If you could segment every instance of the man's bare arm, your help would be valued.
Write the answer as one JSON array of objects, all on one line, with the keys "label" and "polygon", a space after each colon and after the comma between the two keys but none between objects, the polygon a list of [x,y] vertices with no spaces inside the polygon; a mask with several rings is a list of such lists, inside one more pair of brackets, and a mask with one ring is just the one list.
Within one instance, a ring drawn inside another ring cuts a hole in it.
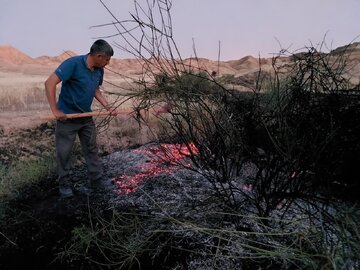
[{"label": "man's bare arm", "polygon": [[54,73],[53,72],[45,82],[45,90],[46,94],[51,110],[55,117],[57,119],[61,120],[66,118],[65,114],[57,108],[56,99],[56,87],[61,81],[59,77]]},{"label": "man's bare arm", "polygon": [[115,116],[117,115],[116,108],[112,108],[109,104],[108,102],[101,92],[100,88],[97,88],[95,95],[95,97],[104,108],[110,112],[111,112],[111,114]]}]

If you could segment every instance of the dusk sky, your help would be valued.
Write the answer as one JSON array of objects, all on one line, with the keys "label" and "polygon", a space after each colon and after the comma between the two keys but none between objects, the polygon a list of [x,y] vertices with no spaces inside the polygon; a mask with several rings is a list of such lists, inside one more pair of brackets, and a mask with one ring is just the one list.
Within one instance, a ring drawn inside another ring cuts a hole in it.
[{"label": "dusk sky", "polygon": [[[193,49],[193,40],[196,47],[197,56],[217,60],[218,54],[219,40],[221,45],[220,60],[238,59],[248,55],[270,57],[282,48],[287,48],[291,51],[295,51],[311,44],[316,45],[324,40],[330,50],[360,40],[360,0],[178,0],[174,0],[171,11],[172,17],[174,38],[183,58],[194,56]],[[115,21],[98,0],[63,0],[59,1],[47,0],[0,0],[0,45],[11,45],[32,57],[36,57],[44,55],[55,56],[60,54],[67,50],[72,50],[79,54],[85,54],[96,38],[109,34],[116,29],[92,28],[90,27]],[[130,19],[129,13],[134,11],[134,0],[103,0],[119,20]],[[131,57],[120,49],[115,49],[115,58],[126,58]],[[117,42],[121,44],[122,40],[118,38],[109,38],[109,43]],[[147,2],[143,0],[138,2]]]}]

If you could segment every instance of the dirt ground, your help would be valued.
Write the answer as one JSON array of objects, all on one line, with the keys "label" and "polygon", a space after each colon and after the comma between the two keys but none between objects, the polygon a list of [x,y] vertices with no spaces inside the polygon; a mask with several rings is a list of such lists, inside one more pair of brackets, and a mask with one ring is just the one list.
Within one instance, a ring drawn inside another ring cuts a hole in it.
[{"label": "dirt ground", "polygon": [[[68,262],[54,261],[58,254],[64,251],[65,245],[72,237],[72,229],[88,222],[88,213],[89,207],[95,211],[104,211],[107,207],[103,205],[104,194],[100,193],[96,198],[92,197],[90,201],[87,195],[79,192],[71,199],[64,201],[59,197],[56,179],[56,174],[40,181],[37,185],[25,188],[19,196],[7,203],[6,207],[0,207],[2,218],[0,225],[0,269],[22,269],[30,264],[37,269],[91,269],[87,262]],[[47,153],[54,150],[54,141],[55,121],[42,121],[32,117],[29,112],[11,113],[0,113],[0,162],[6,165],[17,159],[38,158]],[[135,126],[128,125],[130,120],[123,117],[113,119],[107,127],[97,118],[99,154],[104,156],[112,152],[134,144],[141,143],[141,134]],[[78,163],[75,168],[75,181],[77,186],[83,186],[86,181],[86,171],[83,163]],[[126,120],[127,130],[122,129]],[[75,152],[81,149],[74,149]]]},{"label": "dirt ground", "polygon": [[[49,114],[49,110],[41,112],[37,111],[28,111],[26,112],[0,112],[0,149],[6,150],[11,149],[24,149],[34,155],[39,155],[35,150],[42,146],[54,147],[54,130],[56,125],[56,121],[45,121],[39,119],[39,115]],[[97,138],[100,155],[105,155],[120,150],[149,142],[154,139],[151,131],[149,127],[141,126],[129,115],[119,115],[114,118],[99,118],[95,119],[98,133]],[[17,155],[22,155],[19,151]]]},{"label": "dirt ground", "polygon": [[[90,198],[79,189],[73,198],[62,200],[59,196],[55,174],[45,179],[40,179],[38,184],[25,188],[16,198],[9,201],[5,207],[0,207],[1,220],[0,225],[0,269],[4,270],[11,269],[21,269],[31,265],[37,269],[94,269],[90,262],[82,261],[60,261],[58,255],[64,251],[72,236],[72,230],[76,227],[89,222],[89,209],[102,216],[107,208],[106,193],[97,192],[95,197]],[[14,113],[0,113],[0,161],[4,164],[10,164],[15,159],[38,158],[50,151],[54,151],[54,143],[55,121],[42,121],[33,117],[29,112],[22,112]],[[123,116],[119,116],[104,124],[104,119],[96,119],[98,130],[98,138],[99,154],[103,157],[118,150],[142,144],[150,140],[149,131],[144,127],[140,128],[134,119]],[[87,179],[85,165],[81,162],[76,164],[73,175],[76,187],[84,186]],[[75,152],[81,149],[74,149]]]}]

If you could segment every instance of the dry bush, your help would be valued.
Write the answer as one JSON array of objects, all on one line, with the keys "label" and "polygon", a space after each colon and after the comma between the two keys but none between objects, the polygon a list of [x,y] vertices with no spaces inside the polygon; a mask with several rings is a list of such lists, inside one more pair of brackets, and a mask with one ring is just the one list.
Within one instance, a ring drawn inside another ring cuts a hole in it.
[{"label": "dry bush", "polygon": [[[168,224],[166,233],[159,235],[148,230],[140,231],[134,228],[134,239],[155,239],[161,242],[142,242],[149,250],[135,250],[142,254],[164,256],[159,249],[171,241],[171,255],[182,250],[190,257],[194,255],[189,247],[196,247],[199,254],[216,259],[240,262],[244,269],[266,268],[285,269],[317,269],[324,267],[335,269],[340,267],[358,265],[359,240],[358,213],[357,207],[351,214],[345,212],[347,204],[334,199],[333,184],[347,191],[348,185],[358,188],[346,174],[345,164],[340,163],[348,153],[358,158],[359,141],[357,136],[359,125],[350,126],[348,119],[357,119],[359,110],[358,100],[347,97],[342,93],[349,85],[343,74],[346,63],[344,56],[333,60],[313,47],[307,48],[307,53],[289,55],[293,61],[284,71],[277,64],[277,57],[274,57],[272,76],[262,74],[260,65],[257,78],[247,93],[229,90],[214,76],[196,65],[190,66],[184,64],[173,39],[170,13],[171,1],[153,0],[142,6],[135,0],[135,13],[131,14],[132,20],[121,21],[114,17],[114,23],[105,26],[112,26],[124,45],[116,44],[120,48],[128,51],[144,63],[144,77],[137,82],[140,87],[126,96],[134,101],[134,108],[139,123],[147,123],[142,111],[150,111],[166,103],[168,114],[156,115],[160,120],[162,135],[158,140],[179,143],[187,147],[188,156],[193,162],[191,169],[202,175],[211,185],[217,208],[223,210],[221,215],[213,216],[205,222],[180,215],[181,222],[188,229],[183,231],[174,229],[173,219],[161,215],[150,216],[143,224]],[[117,241],[120,254],[135,261],[132,251],[123,252],[132,245],[124,246],[122,241]],[[98,239],[113,239],[112,232],[97,235],[90,240],[97,243]],[[96,246],[98,255],[106,251],[103,247]],[[179,238],[189,240],[185,248]],[[106,246],[113,257],[112,247]],[[192,241],[185,237],[190,234]],[[90,235],[82,231],[81,235]]]}]

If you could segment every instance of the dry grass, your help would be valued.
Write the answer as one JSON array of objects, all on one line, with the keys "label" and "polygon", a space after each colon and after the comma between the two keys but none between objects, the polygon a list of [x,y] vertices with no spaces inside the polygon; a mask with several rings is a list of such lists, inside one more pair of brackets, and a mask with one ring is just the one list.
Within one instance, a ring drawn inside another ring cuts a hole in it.
[{"label": "dry grass", "polygon": [[[47,78],[48,74],[39,74],[35,75],[11,72],[0,71],[0,129],[10,131],[19,128],[30,128],[39,125],[41,122],[35,120],[37,115],[46,114],[51,114],[44,90],[44,83]],[[123,95],[135,86],[131,78],[118,78],[114,77],[109,79],[105,79],[103,86],[104,93],[110,103],[122,110],[130,110],[133,105],[131,102],[126,102]],[[93,105],[93,109],[99,109],[102,107],[96,100]],[[61,92],[58,89],[57,93]]]},{"label": "dry grass", "polygon": [[[23,110],[38,110],[49,109],[48,103],[44,91],[44,83],[47,78],[47,75],[33,75],[18,73],[4,72],[0,72],[0,112],[16,111]],[[111,78],[104,81],[103,89],[107,95],[109,102],[114,104],[115,106],[120,104],[123,100],[120,96],[125,94],[136,86],[131,78]],[[131,105],[129,102],[121,106],[122,109],[128,109]],[[95,102],[94,106],[98,106]]]},{"label": "dry grass", "polygon": [[37,75],[26,75],[19,73],[8,73],[0,72],[0,112],[15,111],[23,110],[42,109],[46,106],[46,97],[44,93],[43,86],[43,82],[47,79],[43,76]]}]

